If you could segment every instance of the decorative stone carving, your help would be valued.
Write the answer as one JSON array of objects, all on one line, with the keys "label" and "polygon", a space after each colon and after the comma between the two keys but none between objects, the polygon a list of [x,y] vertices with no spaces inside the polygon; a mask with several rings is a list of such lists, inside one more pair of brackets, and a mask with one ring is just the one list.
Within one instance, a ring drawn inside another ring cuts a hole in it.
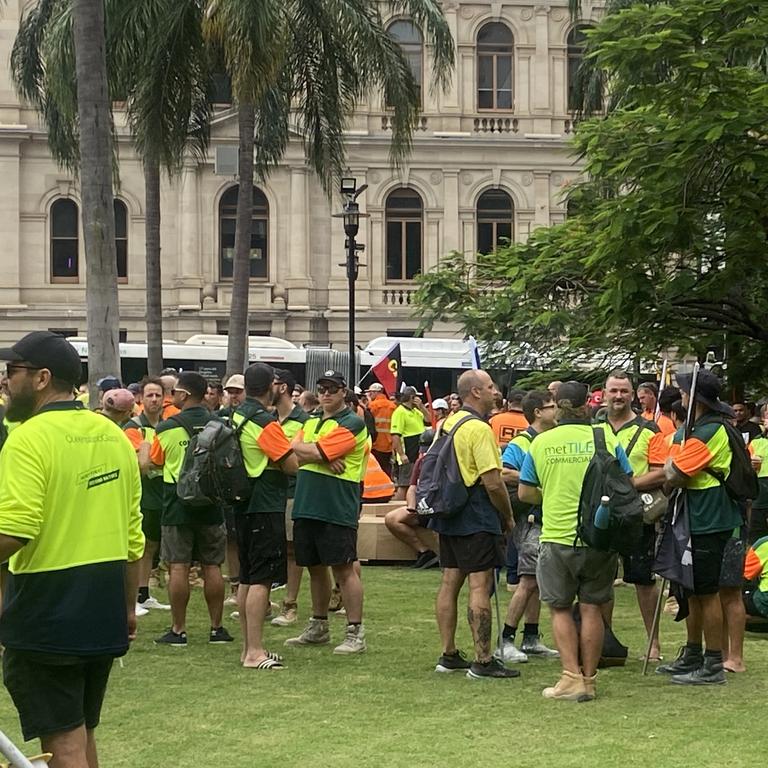
[{"label": "decorative stone carving", "polygon": [[470,20],[474,18],[476,13],[474,8],[467,5],[463,5],[460,11],[461,17],[466,20]]},{"label": "decorative stone carving", "polygon": [[561,174],[554,174],[552,177],[552,182],[555,186],[560,187],[563,183],[563,178]]},{"label": "decorative stone carving", "polygon": [[461,175],[461,180],[464,186],[468,186],[472,184],[474,179],[471,173],[466,172]]},{"label": "decorative stone carving", "polygon": [[531,19],[533,15],[533,10],[529,7],[523,7],[520,14],[522,20],[527,21]]},{"label": "decorative stone carving", "polygon": [[381,174],[377,171],[371,171],[368,175],[370,182],[374,184],[378,184],[381,180]]},{"label": "decorative stone carving", "polygon": [[523,185],[527,187],[533,185],[534,177],[532,173],[524,173],[521,180]]},{"label": "decorative stone carving", "polygon": [[442,182],[443,176],[441,172],[437,171],[433,171],[430,175],[430,180],[431,184],[436,185]]}]

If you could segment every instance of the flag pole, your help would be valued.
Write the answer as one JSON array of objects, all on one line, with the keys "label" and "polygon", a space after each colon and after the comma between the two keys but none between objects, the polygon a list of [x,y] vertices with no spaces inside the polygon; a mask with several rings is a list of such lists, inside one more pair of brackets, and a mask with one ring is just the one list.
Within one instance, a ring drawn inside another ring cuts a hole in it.
[{"label": "flag pole", "polygon": [[436,418],[433,406],[433,400],[430,389],[429,382],[425,380],[424,384],[424,388],[427,399],[430,415],[431,425],[433,430],[437,429],[436,428]]}]

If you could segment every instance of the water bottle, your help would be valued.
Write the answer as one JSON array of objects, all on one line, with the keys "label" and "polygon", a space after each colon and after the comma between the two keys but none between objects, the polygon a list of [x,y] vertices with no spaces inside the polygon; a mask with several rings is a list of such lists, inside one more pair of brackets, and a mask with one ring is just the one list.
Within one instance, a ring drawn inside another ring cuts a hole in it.
[{"label": "water bottle", "polygon": [[610,511],[609,506],[610,498],[607,496],[602,496],[598,507],[594,516],[595,540],[594,545],[596,549],[604,550],[608,550],[608,531],[610,524]]},{"label": "water bottle", "polygon": [[595,527],[601,530],[608,530],[610,523],[610,511],[609,506],[610,498],[607,496],[602,496],[594,517],[594,523]]}]

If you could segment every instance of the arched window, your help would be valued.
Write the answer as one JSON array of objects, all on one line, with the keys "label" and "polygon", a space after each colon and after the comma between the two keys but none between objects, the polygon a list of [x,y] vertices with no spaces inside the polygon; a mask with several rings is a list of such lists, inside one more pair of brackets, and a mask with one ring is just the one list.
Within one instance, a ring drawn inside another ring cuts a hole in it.
[{"label": "arched window", "polygon": [[578,86],[577,75],[583,59],[587,41],[585,31],[593,28],[589,25],[578,25],[571,30],[567,38],[567,82],[568,86],[567,107],[569,112],[578,111],[582,106],[582,95]]},{"label": "arched window", "polygon": [[69,199],[58,199],[50,207],[50,239],[51,281],[76,283],[79,279],[79,213],[77,204]]},{"label": "arched window", "polygon": [[423,207],[421,198],[415,191],[405,188],[400,188],[390,192],[386,202],[386,281],[413,280],[422,270],[422,219]]},{"label": "arched window", "polygon": [[501,189],[490,189],[483,193],[477,201],[477,252],[483,254],[492,253],[497,247],[505,243],[501,241],[511,241],[513,233],[513,204],[509,195]]},{"label": "arched window", "polygon": [[505,24],[494,22],[485,25],[480,29],[477,38],[478,110],[513,110],[513,65],[514,39],[511,31]]},{"label": "arched window", "polygon": [[[419,28],[409,20],[399,20],[392,23],[387,29],[389,35],[400,47],[415,81],[419,95],[419,104],[421,100],[423,77],[423,39]],[[387,98],[387,105],[391,100]]]},{"label": "arched window", "polygon": [[118,280],[122,282],[127,282],[128,273],[127,268],[128,246],[127,215],[127,206],[120,200],[114,199],[115,234],[117,273]]},{"label": "arched window", "polygon": [[[255,279],[266,279],[268,275],[268,224],[269,210],[267,198],[258,188],[254,187],[253,196],[250,265],[250,278]],[[232,279],[235,247],[235,236],[237,207],[239,187],[233,186],[225,192],[219,203],[220,261],[220,279]]]}]

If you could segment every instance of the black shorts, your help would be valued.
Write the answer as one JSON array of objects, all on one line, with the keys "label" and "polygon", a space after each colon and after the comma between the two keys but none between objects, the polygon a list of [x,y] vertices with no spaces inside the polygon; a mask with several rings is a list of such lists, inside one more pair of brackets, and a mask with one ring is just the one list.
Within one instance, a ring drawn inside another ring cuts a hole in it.
[{"label": "black shorts", "polygon": [[3,676],[5,685],[18,711],[24,739],[29,740],[77,728],[83,725],[91,731],[99,724],[102,705],[114,657],[77,657],[17,650],[6,648],[3,655]]},{"label": "black shorts", "polygon": [[223,523],[211,524],[195,524],[162,526],[161,557],[169,564],[189,564],[199,561],[201,565],[220,565],[224,562],[226,546],[226,531]]},{"label": "black shorts", "polygon": [[621,556],[623,568],[623,581],[628,584],[632,584],[644,586],[650,586],[654,584],[653,567],[655,556],[655,548],[656,534],[655,525],[645,524],[643,528],[642,538],[635,551],[630,556]]},{"label": "black shorts", "polygon": [[760,538],[768,535],[768,508],[753,508],[752,507],[750,514],[749,533],[748,537],[749,543],[752,544]]},{"label": "black shorts", "polygon": [[705,595],[716,594],[720,588],[720,579],[724,553],[727,544],[731,536],[731,531],[702,534],[692,534],[691,538],[693,558],[694,595]]},{"label": "black shorts", "polygon": [[223,514],[226,531],[227,541],[236,541],[237,539],[236,516],[233,507],[228,507],[223,510]]},{"label": "black shorts", "polygon": [[322,565],[328,566],[348,564],[357,560],[357,529],[323,521],[305,518],[296,518],[294,522],[293,540],[296,565],[308,567]]},{"label": "black shorts", "polygon": [[154,510],[141,508],[142,518],[142,530],[147,540],[154,542],[161,542],[161,510]]},{"label": "black shorts", "polygon": [[724,550],[719,581],[720,587],[741,589],[744,583],[744,568],[747,548],[746,544],[747,536],[746,526],[742,526],[737,537],[731,537],[727,542]]},{"label": "black shorts", "polygon": [[238,552],[240,563],[239,583],[246,585],[257,584],[287,583],[287,564],[285,522],[284,512],[276,513],[237,515],[235,519]]},{"label": "black shorts", "polygon": [[442,568],[454,568],[466,573],[482,572],[505,566],[505,541],[503,536],[486,532],[480,532],[464,536],[455,536],[440,534],[440,564]]}]

